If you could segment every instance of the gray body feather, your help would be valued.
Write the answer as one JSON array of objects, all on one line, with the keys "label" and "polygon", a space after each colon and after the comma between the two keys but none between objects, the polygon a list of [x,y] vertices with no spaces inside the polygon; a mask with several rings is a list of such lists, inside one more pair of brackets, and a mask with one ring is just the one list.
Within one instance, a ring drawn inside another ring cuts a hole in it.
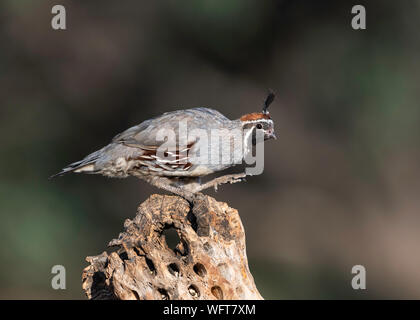
[{"label": "gray body feather", "polygon": [[[164,113],[160,116],[150,119],[130,128],[114,137],[110,144],[99,150],[92,153],[80,161],[71,164],[54,176],[61,175],[70,172],[79,172],[97,174],[113,177],[125,177],[129,175],[153,175],[173,177],[192,176],[202,176],[228,168],[234,164],[234,159],[220,163],[209,163],[203,165],[193,160],[199,150],[207,149],[210,156],[210,138],[212,129],[241,129],[240,120],[230,120],[216,110],[205,108],[194,108],[185,110]],[[175,133],[177,145],[182,141],[186,142],[184,147],[169,154],[174,157],[167,159],[158,158],[157,151],[164,141],[157,141],[158,131],[168,129]],[[197,129],[206,130],[208,141],[189,135],[191,131]],[[188,131],[182,131],[180,136],[179,125],[187,125]]]}]

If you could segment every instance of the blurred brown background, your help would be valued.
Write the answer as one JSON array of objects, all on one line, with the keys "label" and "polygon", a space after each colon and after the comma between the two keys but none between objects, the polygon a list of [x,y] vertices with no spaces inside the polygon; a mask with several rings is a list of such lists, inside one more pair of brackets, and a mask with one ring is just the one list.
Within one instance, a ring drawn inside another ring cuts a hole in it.
[{"label": "blurred brown background", "polygon": [[[124,219],[135,215],[137,205],[157,190],[134,178],[119,180],[95,176],[71,175],[51,181],[46,179],[68,164],[107,144],[114,135],[150,117],[166,111],[197,106],[214,107],[232,119],[259,109],[269,87],[276,91],[277,99],[270,109],[279,139],[266,144],[265,173],[249,178],[247,183],[225,186],[214,196],[239,210],[247,233],[247,248],[251,271],[262,294],[266,299],[311,298],[420,298],[420,198],[419,105],[420,61],[419,57],[420,1],[307,1],[213,0],[157,1],[64,1],[2,0],[0,4],[0,120],[1,153],[0,162],[0,232],[2,243],[0,250],[0,298],[20,298],[61,299],[84,298],[81,288],[81,275],[86,256],[102,253],[107,243],[121,231]],[[61,3],[67,8],[67,31],[54,31],[51,27],[51,7]],[[356,31],[351,28],[351,7],[361,3],[367,8],[367,31]],[[351,287],[351,267],[358,263],[367,268],[367,291],[354,291]],[[67,290],[56,291],[51,288],[51,267],[57,264],[65,265],[67,272]]]}]

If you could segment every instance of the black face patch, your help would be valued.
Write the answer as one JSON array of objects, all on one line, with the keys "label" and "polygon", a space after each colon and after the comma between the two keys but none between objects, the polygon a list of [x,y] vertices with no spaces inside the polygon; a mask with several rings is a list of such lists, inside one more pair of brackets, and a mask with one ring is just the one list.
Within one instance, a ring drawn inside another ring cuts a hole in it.
[{"label": "black face patch", "polygon": [[267,140],[273,137],[271,135],[274,131],[274,125],[272,121],[268,121],[264,119],[261,120],[257,121],[251,121],[243,125],[243,128],[245,131],[252,130],[251,138],[252,140],[252,144],[255,145],[256,143],[256,130],[263,130],[264,132],[264,140]]},{"label": "black face patch", "polygon": [[256,124],[258,125],[262,125],[262,129],[265,131],[266,131],[272,128],[272,122],[268,123],[270,122],[263,122],[261,123]]}]

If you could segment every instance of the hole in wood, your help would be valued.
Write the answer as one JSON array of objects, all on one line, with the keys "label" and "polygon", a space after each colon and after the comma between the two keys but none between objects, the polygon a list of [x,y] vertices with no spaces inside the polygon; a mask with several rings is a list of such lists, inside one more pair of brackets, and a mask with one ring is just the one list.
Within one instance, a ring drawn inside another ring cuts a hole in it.
[{"label": "hole in wood", "polygon": [[133,247],[133,249],[137,256],[141,256],[139,249],[137,247]]},{"label": "hole in wood", "polygon": [[140,298],[138,294],[135,290],[131,290],[133,294],[134,295],[136,300],[140,300]]},{"label": "hole in wood", "polygon": [[178,234],[176,231],[176,229],[171,225],[165,225],[165,227],[162,233],[163,237],[164,235],[165,241],[166,243],[169,248],[175,251],[176,248],[179,243],[181,242]]},{"label": "hole in wood", "polygon": [[190,210],[187,215],[187,220],[190,222],[191,226],[196,233],[197,233],[198,227],[197,219],[195,215],[193,214],[192,210]]},{"label": "hole in wood", "polygon": [[188,287],[188,291],[193,298],[198,298],[200,295],[200,293],[198,289],[195,285],[191,285]]},{"label": "hole in wood", "polygon": [[94,273],[92,279],[93,277],[93,285],[98,286],[105,284],[106,277],[104,272],[99,271]]},{"label": "hole in wood", "polygon": [[112,290],[112,285],[110,288],[106,283],[106,277],[105,273],[101,271],[98,271],[93,274],[91,288],[92,292],[102,292],[108,295],[109,299],[117,299],[114,292]]},{"label": "hole in wood", "polygon": [[128,256],[126,252],[125,251],[119,254],[120,259],[124,261],[127,260],[128,260]]},{"label": "hole in wood", "polygon": [[159,288],[158,291],[160,293],[162,301],[163,300],[169,300],[169,296],[168,292],[164,289],[163,288]]},{"label": "hole in wood", "polygon": [[201,277],[204,277],[206,274],[207,273],[205,268],[203,264],[199,263],[196,263],[193,268],[194,272]]},{"label": "hole in wood", "polygon": [[222,289],[218,286],[215,286],[211,288],[211,289],[212,294],[217,298],[215,299],[222,300],[223,298],[223,293]]},{"label": "hole in wood", "polygon": [[168,271],[173,275],[176,277],[178,277],[180,272],[179,269],[178,265],[176,263],[172,263],[168,265]]},{"label": "hole in wood", "polygon": [[153,261],[145,256],[145,260],[147,265],[149,269],[151,274],[156,274],[156,269],[154,264]]}]

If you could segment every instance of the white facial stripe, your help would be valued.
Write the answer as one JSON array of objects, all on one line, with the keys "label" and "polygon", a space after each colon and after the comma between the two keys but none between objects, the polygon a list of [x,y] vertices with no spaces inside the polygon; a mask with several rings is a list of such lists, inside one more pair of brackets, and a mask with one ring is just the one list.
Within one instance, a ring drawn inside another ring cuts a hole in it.
[{"label": "white facial stripe", "polygon": [[263,119],[253,120],[243,121],[243,124],[251,124],[265,122],[271,124],[273,123],[273,120],[269,119],[267,119],[261,118]]}]

